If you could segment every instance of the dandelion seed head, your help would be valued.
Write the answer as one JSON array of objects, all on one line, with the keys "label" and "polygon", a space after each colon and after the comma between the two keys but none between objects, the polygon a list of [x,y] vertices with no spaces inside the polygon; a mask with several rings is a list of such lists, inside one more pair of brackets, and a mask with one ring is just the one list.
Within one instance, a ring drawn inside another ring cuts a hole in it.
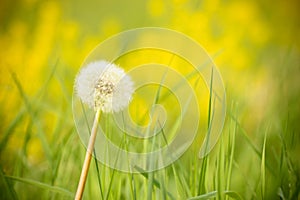
[{"label": "dandelion seed head", "polygon": [[127,106],[131,99],[133,91],[133,83],[130,77],[125,73],[123,69],[113,64],[106,61],[98,61],[87,64],[79,73],[76,78],[75,85],[76,92],[79,98],[90,107],[96,110],[100,109],[101,111],[106,112],[117,112],[123,109]]}]

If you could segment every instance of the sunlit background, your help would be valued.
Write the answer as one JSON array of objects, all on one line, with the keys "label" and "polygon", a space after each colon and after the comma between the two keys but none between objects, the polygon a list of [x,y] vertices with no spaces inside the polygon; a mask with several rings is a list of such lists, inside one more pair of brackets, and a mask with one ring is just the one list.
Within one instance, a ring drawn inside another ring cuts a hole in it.
[{"label": "sunlit background", "polygon": [[[62,148],[61,142],[65,139],[64,135],[72,135],[74,141],[78,147],[76,151],[84,151],[73,125],[71,101],[72,103],[73,80],[84,59],[93,48],[107,38],[122,31],[134,28],[149,26],[169,28],[183,33],[193,38],[207,50],[217,65],[223,77],[227,95],[227,122],[234,114],[242,129],[255,146],[261,149],[265,133],[267,133],[266,161],[270,167],[283,172],[276,178],[267,178],[267,182],[276,179],[286,197],[298,197],[300,185],[300,162],[299,155],[300,129],[300,77],[300,3],[295,0],[280,1],[238,0],[152,0],[113,1],[95,0],[90,1],[50,0],[1,0],[0,7],[0,149],[0,164],[4,174],[18,176],[51,183],[51,177],[57,176],[59,180],[63,180],[61,171],[56,174],[50,174],[43,142],[48,144],[51,149]],[[250,198],[252,194],[246,188],[256,184],[259,179],[260,162],[249,150],[249,143],[245,142],[244,136],[237,135],[236,158],[243,175],[234,177],[234,184],[241,195]],[[67,181],[57,182],[62,187],[74,192],[77,178],[70,188]],[[15,186],[16,193],[25,193],[21,184]],[[269,189],[269,193],[277,193],[278,186]],[[242,176],[255,176],[247,182]],[[67,168],[72,168],[74,163],[65,162]],[[82,163],[77,163],[76,169],[78,174]],[[57,154],[72,154],[63,151]],[[286,154],[286,160],[282,159],[282,154]],[[286,152],[281,151],[283,145]],[[30,191],[40,191],[30,188]]]}]

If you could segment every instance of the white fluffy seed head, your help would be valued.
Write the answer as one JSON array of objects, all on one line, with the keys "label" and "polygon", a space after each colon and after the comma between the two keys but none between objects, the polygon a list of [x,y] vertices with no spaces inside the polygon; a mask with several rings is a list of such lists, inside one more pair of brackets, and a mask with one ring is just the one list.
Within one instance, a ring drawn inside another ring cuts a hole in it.
[{"label": "white fluffy seed head", "polygon": [[75,83],[75,88],[77,95],[81,100],[82,102],[87,104],[88,106],[97,110],[99,109],[104,112],[117,112],[125,108],[131,100],[132,94],[134,90],[132,81],[130,77],[125,73],[123,69],[113,64],[106,61],[97,61],[88,64],[83,68],[80,71],[76,78]]}]

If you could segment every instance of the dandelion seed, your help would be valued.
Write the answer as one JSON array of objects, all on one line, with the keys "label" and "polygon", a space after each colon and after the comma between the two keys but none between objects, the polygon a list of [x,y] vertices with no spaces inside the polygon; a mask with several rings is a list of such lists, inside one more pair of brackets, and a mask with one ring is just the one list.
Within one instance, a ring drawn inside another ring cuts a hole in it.
[{"label": "dandelion seed", "polygon": [[85,103],[96,110],[100,109],[101,111],[106,112],[117,112],[125,108],[128,104],[130,102],[133,91],[133,83],[130,77],[125,73],[123,69],[113,64],[106,61],[97,61],[89,64],[80,71],[76,79],[75,87],[78,97]]}]

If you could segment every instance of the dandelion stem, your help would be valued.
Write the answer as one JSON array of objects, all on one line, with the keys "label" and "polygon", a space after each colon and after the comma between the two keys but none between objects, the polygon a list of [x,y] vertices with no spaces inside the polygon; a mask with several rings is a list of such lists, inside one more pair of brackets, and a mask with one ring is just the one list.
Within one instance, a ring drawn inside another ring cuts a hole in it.
[{"label": "dandelion stem", "polygon": [[89,168],[92,156],[93,148],[94,150],[94,145],[96,138],[97,133],[98,123],[100,116],[101,111],[98,109],[95,115],[94,121],[91,134],[89,141],[88,147],[86,153],[85,159],[83,164],[83,168],[82,169],[80,179],[77,190],[75,198],[77,200],[81,200],[82,198],[83,193],[86,181]]}]

